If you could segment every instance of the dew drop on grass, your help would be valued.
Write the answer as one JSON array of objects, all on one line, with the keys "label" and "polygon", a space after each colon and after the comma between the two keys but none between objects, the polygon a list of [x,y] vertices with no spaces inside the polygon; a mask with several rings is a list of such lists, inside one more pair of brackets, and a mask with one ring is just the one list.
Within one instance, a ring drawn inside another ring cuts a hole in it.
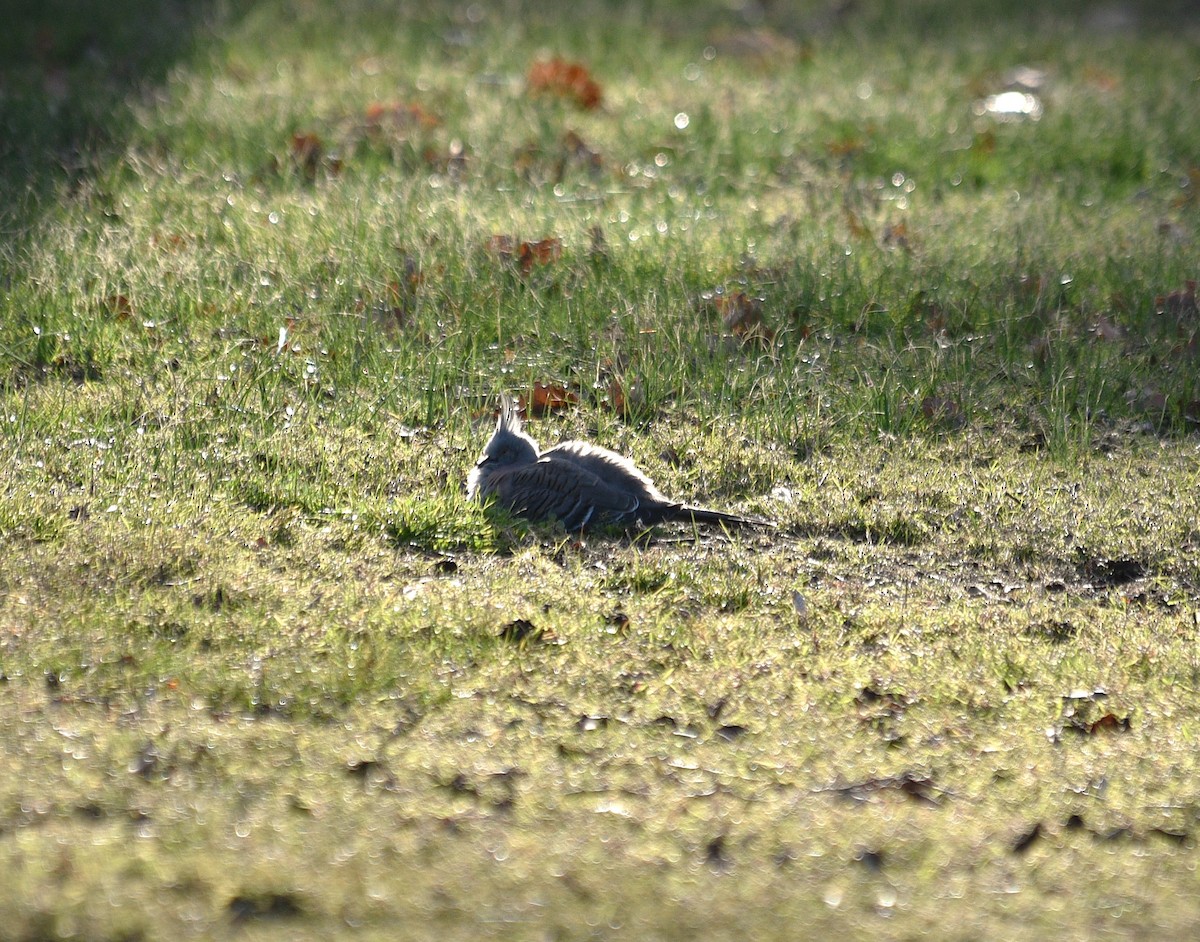
[{"label": "dew drop on grass", "polygon": [[689,114],[682,112],[675,114],[674,121],[674,126],[679,130],[686,130],[690,123]]}]

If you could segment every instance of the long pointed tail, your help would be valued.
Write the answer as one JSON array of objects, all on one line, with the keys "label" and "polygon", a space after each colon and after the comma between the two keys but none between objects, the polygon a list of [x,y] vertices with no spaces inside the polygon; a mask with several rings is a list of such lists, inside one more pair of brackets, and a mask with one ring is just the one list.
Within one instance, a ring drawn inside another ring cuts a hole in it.
[{"label": "long pointed tail", "polygon": [[705,508],[680,504],[673,506],[663,514],[663,518],[684,522],[707,523],[730,526],[764,528],[769,529],[775,526],[774,522],[761,518],[746,517]]}]

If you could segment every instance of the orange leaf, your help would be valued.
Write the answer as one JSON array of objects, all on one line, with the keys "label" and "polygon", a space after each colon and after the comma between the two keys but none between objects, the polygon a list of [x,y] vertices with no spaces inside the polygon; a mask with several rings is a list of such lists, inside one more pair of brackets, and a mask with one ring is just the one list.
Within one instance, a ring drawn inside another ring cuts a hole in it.
[{"label": "orange leaf", "polygon": [[619,379],[614,377],[609,381],[607,389],[608,403],[613,412],[620,414],[625,414],[628,410],[626,395],[622,384]]},{"label": "orange leaf", "polygon": [[568,407],[578,403],[578,397],[575,393],[561,385],[535,382],[528,405],[530,413],[537,417],[550,412],[562,411]]},{"label": "orange leaf", "polygon": [[315,166],[323,154],[323,144],[318,134],[298,132],[292,135],[291,150],[294,159],[299,164]]},{"label": "orange leaf", "polygon": [[1124,732],[1130,729],[1130,717],[1118,717],[1114,714],[1110,712],[1105,714],[1089,725],[1088,732],[1093,735],[1101,731]]},{"label": "orange leaf", "polygon": [[523,273],[528,274],[534,265],[547,265],[560,260],[562,253],[562,245],[561,240],[554,238],[545,238],[535,242],[522,242],[519,247],[519,255],[520,265]]},{"label": "orange leaf", "polygon": [[582,64],[556,57],[549,60],[539,60],[530,67],[527,79],[529,90],[535,94],[548,94],[572,100],[580,107],[590,111],[600,106],[603,95],[601,88]]}]

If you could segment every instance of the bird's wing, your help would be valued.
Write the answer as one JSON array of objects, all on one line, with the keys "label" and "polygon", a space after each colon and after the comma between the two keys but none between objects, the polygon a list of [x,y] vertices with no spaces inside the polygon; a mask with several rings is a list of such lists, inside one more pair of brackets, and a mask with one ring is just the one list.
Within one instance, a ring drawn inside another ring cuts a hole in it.
[{"label": "bird's wing", "polygon": [[635,515],[640,503],[638,496],[611,487],[597,476],[574,462],[544,456],[535,463],[496,473],[490,491],[515,514],[534,520],[556,517],[568,530],[581,529],[592,523],[617,520]]},{"label": "bird's wing", "polygon": [[610,450],[579,441],[567,441],[542,453],[542,457],[568,461],[595,475],[611,487],[620,491],[635,494],[642,503],[653,502],[668,502],[667,498],[657,489],[649,477],[637,467],[630,459]]}]

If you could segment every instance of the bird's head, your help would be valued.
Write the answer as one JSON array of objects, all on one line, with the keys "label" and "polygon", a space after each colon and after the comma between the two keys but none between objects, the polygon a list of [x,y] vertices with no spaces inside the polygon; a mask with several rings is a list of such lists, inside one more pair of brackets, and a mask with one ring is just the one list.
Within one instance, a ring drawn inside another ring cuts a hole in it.
[{"label": "bird's head", "polygon": [[495,471],[536,462],[540,452],[535,441],[523,431],[516,404],[511,397],[503,395],[501,409],[496,428],[475,465],[469,478],[468,491],[473,494],[482,486],[487,475]]}]

